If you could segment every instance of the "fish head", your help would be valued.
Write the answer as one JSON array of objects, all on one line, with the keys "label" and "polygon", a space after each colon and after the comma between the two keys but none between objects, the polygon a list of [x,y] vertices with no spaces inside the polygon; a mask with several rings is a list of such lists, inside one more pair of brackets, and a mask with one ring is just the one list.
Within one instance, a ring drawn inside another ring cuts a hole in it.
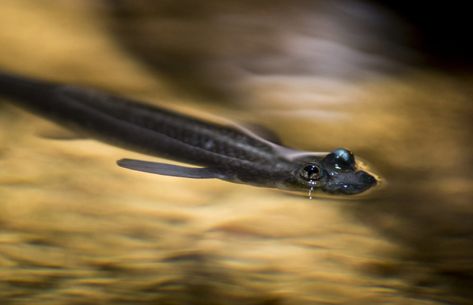
[{"label": "fish head", "polygon": [[304,158],[304,160],[294,174],[296,177],[299,188],[303,188],[313,191],[320,191],[331,194],[349,195],[361,193],[369,189],[377,184],[377,179],[371,174],[363,170],[359,170],[353,153],[346,149],[342,148],[338,148],[325,156],[320,158],[314,158],[311,160]]}]

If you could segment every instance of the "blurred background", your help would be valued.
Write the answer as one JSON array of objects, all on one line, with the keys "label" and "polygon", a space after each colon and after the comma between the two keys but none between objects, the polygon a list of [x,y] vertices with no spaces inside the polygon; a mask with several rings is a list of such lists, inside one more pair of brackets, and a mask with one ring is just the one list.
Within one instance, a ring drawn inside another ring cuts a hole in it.
[{"label": "blurred background", "polygon": [[405,1],[253,1],[49,0],[3,0],[0,10],[0,69],[55,81],[84,85],[139,99],[207,119],[227,119],[235,122],[256,123],[274,130],[288,146],[311,151],[328,151],[341,146],[349,148],[383,178],[383,188],[359,198],[298,198],[277,191],[215,181],[199,181],[151,175],[123,170],[114,164],[118,158],[143,156],[88,139],[58,141],[41,136],[62,133],[59,127],[0,100],[0,304],[10,304],[448,304],[472,304],[473,294],[473,222],[472,67],[468,8],[460,2],[417,4]]}]

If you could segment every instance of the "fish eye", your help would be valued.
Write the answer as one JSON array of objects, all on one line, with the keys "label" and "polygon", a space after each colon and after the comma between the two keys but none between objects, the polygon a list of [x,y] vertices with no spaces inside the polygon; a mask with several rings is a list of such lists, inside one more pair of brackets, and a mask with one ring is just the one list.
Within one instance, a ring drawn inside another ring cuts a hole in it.
[{"label": "fish eye", "polygon": [[311,180],[315,180],[321,177],[321,171],[319,167],[315,164],[311,164],[304,167],[301,172],[301,177],[306,180],[310,181]]},{"label": "fish eye", "polygon": [[339,148],[335,150],[330,154],[333,156],[333,162],[336,169],[345,170],[347,170],[354,169],[355,165],[355,159],[353,153],[346,149],[342,148]]}]

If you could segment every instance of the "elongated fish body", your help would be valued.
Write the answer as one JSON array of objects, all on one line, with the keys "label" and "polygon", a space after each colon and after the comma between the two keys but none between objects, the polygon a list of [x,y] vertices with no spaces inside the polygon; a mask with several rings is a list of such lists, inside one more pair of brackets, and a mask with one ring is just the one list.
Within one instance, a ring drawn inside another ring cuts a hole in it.
[{"label": "elongated fish body", "polygon": [[[315,153],[299,152],[270,142],[242,128],[209,123],[158,107],[84,88],[47,82],[0,72],[0,96],[36,114],[105,142],[128,149],[181,162],[192,164],[202,167],[187,167],[146,161],[125,159],[118,161],[118,165],[130,169],[164,175],[194,178],[217,178],[233,182],[292,190],[320,190],[332,193],[353,194],[366,190],[376,183],[375,178],[363,171],[357,171],[353,155],[345,149],[339,149],[325,156]],[[340,170],[340,163],[345,166]]]}]

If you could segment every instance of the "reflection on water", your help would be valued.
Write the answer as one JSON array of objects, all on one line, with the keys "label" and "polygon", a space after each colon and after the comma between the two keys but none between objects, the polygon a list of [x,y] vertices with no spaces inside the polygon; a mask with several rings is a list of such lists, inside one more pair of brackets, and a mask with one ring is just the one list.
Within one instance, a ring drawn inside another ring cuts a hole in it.
[{"label": "reflection on water", "polygon": [[[237,84],[235,93],[245,88],[247,98],[244,112],[233,106],[197,104],[190,98],[178,105],[172,89],[123,51],[101,26],[92,22],[87,7],[81,7],[84,17],[77,16],[71,1],[43,2],[44,7],[33,10],[35,1],[6,1],[6,29],[16,29],[16,20],[36,20],[36,27],[23,29],[17,38],[0,32],[6,51],[0,51],[0,65],[28,73],[105,87],[183,109],[207,109],[217,115],[258,121],[276,131],[288,145],[302,149],[328,151],[340,146],[348,147],[365,160],[386,181],[383,188],[357,200],[318,198],[311,201],[274,191],[216,181],[187,180],[126,171],[115,166],[115,160],[139,155],[87,139],[55,141],[37,136],[45,130],[57,129],[54,125],[0,102],[0,303],[27,304],[224,304],[366,304],[379,303],[406,304],[470,304],[473,280],[472,166],[473,162],[471,80],[432,71],[406,70],[395,75],[377,73],[354,81],[339,75],[334,77],[316,76],[314,71],[303,76],[264,74],[257,70]],[[79,57],[57,58],[49,55],[71,52],[77,45],[69,41],[47,44],[43,50],[19,52],[17,64],[11,61],[11,54],[23,48],[31,38],[44,31],[54,41],[70,32],[81,38],[80,46],[101,60],[90,62]],[[57,20],[50,16],[62,15],[64,27],[55,27]]]}]

